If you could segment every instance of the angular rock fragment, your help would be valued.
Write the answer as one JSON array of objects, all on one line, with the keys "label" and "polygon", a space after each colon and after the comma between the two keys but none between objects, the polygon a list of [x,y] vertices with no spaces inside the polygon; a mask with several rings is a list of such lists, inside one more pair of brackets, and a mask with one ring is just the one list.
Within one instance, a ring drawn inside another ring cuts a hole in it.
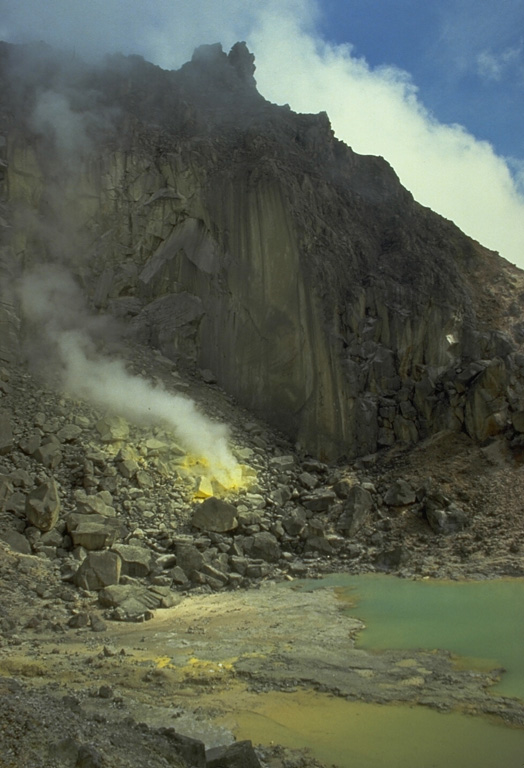
[{"label": "angular rock fragment", "polygon": [[267,562],[276,562],[280,559],[281,553],[280,547],[278,541],[274,535],[266,531],[262,531],[254,534],[252,538],[253,542],[252,548],[250,553],[252,557],[259,558]]},{"label": "angular rock fragment", "polygon": [[206,768],[261,768],[261,764],[258,758],[250,740],[246,740],[233,743],[227,746],[222,746],[210,749],[206,751]]},{"label": "angular rock fragment", "polygon": [[149,574],[151,569],[152,555],[151,551],[145,547],[122,544],[116,544],[112,546],[112,551],[116,552],[120,557],[122,561],[122,575],[127,575],[136,578],[144,578]]},{"label": "angular rock fragment", "polygon": [[313,512],[320,512],[327,511],[336,498],[335,492],[330,489],[320,489],[309,494],[302,496],[301,499],[303,506]]},{"label": "angular rock fragment", "polygon": [[416,493],[412,486],[406,481],[402,479],[397,479],[389,488],[384,497],[385,503],[389,506],[401,506],[413,504],[416,500]]},{"label": "angular rock fragment", "polygon": [[195,545],[189,542],[176,542],[175,547],[176,563],[189,577],[193,571],[198,571],[204,562],[204,559],[202,554]]},{"label": "angular rock fragment", "polygon": [[118,584],[120,578],[121,568],[121,559],[115,552],[105,551],[100,552],[89,552],[77,571],[74,577],[74,581],[77,586],[90,591],[99,591],[109,586]]},{"label": "angular rock fragment", "polygon": [[62,458],[61,443],[54,438],[48,438],[40,444],[33,454],[34,458],[42,464],[48,469],[55,469],[60,465]]},{"label": "angular rock fragment", "polygon": [[57,484],[52,478],[41,483],[37,488],[30,492],[26,498],[25,510],[28,521],[37,528],[42,531],[50,531],[57,523],[61,507]]},{"label": "angular rock fragment", "polygon": [[21,554],[29,555],[32,552],[30,544],[25,536],[17,531],[13,530],[8,530],[0,533],[0,539],[6,543],[12,550]]},{"label": "angular rock fragment", "polygon": [[355,534],[365,523],[369,517],[373,504],[371,494],[359,485],[353,485],[348,489],[342,512],[336,524],[337,529],[351,536]]},{"label": "angular rock fragment", "polygon": [[4,510],[14,490],[11,478],[6,475],[0,475],[0,511]]},{"label": "angular rock fragment", "polygon": [[192,519],[192,525],[199,529],[218,533],[232,531],[238,527],[237,509],[231,504],[215,497],[210,497],[204,501],[195,509]]},{"label": "angular rock fragment", "polygon": [[425,515],[431,528],[435,533],[446,534],[454,533],[463,530],[468,524],[469,518],[466,512],[454,504],[451,504],[444,508],[440,508],[430,505],[426,505],[425,511]]},{"label": "angular rock fragment", "polygon": [[295,466],[295,461],[294,456],[290,455],[284,456],[277,456],[270,458],[269,463],[271,467],[275,469],[284,470],[293,469]]},{"label": "angular rock fragment", "polygon": [[82,433],[83,429],[79,426],[74,424],[68,424],[63,427],[56,433],[56,437],[62,442],[72,442],[78,438]]},{"label": "angular rock fragment", "polygon": [[116,416],[108,416],[97,421],[96,428],[100,435],[102,441],[108,443],[122,441],[126,440],[129,436],[129,425],[123,418]]},{"label": "angular rock fragment", "polygon": [[75,494],[76,505],[78,514],[97,514],[106,517],[112,517],[116,516],[116,512],[114,508],[111,504],[112,499],[110,494],[106,491],[102,491],[95,494],[88,494],[79,489]]},{"label": "angular rock fragment", "polygon": [[125,529],[121,521],[115,518],[94,514],[88,514],[84,515],[76,513],[69,514],[66,521],[67,529],[75,547],[81,546],[90,551],[99,550],[113,545],[117,539],[125,535]]},{"label": "angular rock fragment", "polygon": [[0,410],[0,455],[5,455],[11,452],[13,448],[13,436],[10,416],[6,411]]},{"label": "angular rock fragment", "polygon": [[286,532],[289,536],[296,537],[300,535],[306,525],[307,519],[305,511],[301,508],[297,508],[286,512],[282,520],[282,524]]}]

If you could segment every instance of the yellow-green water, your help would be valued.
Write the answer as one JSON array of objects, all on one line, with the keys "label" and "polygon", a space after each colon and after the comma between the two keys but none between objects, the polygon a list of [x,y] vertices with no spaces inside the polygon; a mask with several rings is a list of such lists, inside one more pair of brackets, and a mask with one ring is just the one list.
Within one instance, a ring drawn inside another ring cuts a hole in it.
[{"label": "yellow-green water", "polygon": [[[294,693],[272,693],[258,696],[244,711],[235,713],[237,738],[250,738],[256,743],[281,743],[291,747],[309,747],[317,758],[328,764],[336,764],[342,768],[504,768],[524,768],[524,729],[512,728],[484,717],[475,717],[454,712],[443,714],[418,706],[380,705],[352,702],[318,693],[298,691]],[[472,582],[407,581],[375,574],[355,577],[337,575],[303,584],[304,588],[338,587],[343,600],[348,601],[348,613],[365,621],[366,629],[359,634],[358,646],[370,650],[397,649],[443,649],[461,655],[464,666],[488,668],[503,667],[507,670],[494,692],[524,699],[524,579]]]},{"label": "yellow-green water", "polygon": [[250,709],[234,715],[234,729],[238,739],[249,738],[256,744],[280,743],[293,748],[309,748],[317,758],[327,765],[335,764],[343,768],[522,768],[524,761],[524,731],[505,727],[482,718],[453,713],[442,714],[420,707],[367,704],[349,701],[311,692],[298,692],[293,694],[275,693],[259,695]]}]

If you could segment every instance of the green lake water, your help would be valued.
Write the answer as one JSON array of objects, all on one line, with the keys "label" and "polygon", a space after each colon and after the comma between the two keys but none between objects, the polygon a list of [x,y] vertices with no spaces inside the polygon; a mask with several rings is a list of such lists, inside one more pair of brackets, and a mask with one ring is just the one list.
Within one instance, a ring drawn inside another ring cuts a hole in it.
[{"label": "green lake water", "polygon": [[[502,768],[524,768],[524,729],[510,727],[481,716],[437,712],[420,706],[396,705],[378,705],[347,701],[311,692],[299,692],[295,695],[275,693],[260,697],[260,704],[240,720],[242,736],[264,744],[270,740],[294,747],[308,746],[319,760],[346,768]],[[495,694],[524,698],[524,579],[510,579],[476,582],[413,581],[375,574],[354,577],[340,574],[302,583],[304,588],[337,587],[342,600],[348,603],[348,613],[362,620],[367,627],[359,634],[357,646],[372,651],[391,649],[421,650],[444,649],[458,655],[462,666],[473,669],[506,668],[500,683],[492,689]]]},{"label": "green lake water", "polygon": [[499,684],[492,689],[494,693],[517,697],[524,700],[524,579],[510,579],[469,582],[416,581],[399,579],[384,575],[370,574],[357,577],[339,575],[321,580],[321,584],[339,586],[343,598],[349,601],[348,613],[364,621],[366,628],[358,637],[357,647],[370,650],[399,649],[444,649],[463,657],[465,665],[506,669]]}]

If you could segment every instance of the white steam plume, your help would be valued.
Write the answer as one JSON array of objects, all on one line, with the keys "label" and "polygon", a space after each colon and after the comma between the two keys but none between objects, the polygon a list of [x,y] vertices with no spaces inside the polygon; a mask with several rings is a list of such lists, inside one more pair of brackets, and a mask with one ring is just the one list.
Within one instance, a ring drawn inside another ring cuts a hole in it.
[{"label": "white steam plume", "polygon": [[209,474],[226,487],[237,485],[241,479],[241,470],[228,445],[228,432],[225,426],[212,421],[199,411],[192,399],[176,394],[172,394],[127,371],[122,361],[105,356],[96,350],[94,338],[104,332],[103,319],[89,313],[77,285],[69,274],[55,266],[45,266],[37,269],[22,278],[19,289],[23,312],[28,321],[37,326],[54,353],[62,386],[69,394],[105,408],[138,424],[158,425],[173,431],[177,439],[187,451],[206,462]]}]

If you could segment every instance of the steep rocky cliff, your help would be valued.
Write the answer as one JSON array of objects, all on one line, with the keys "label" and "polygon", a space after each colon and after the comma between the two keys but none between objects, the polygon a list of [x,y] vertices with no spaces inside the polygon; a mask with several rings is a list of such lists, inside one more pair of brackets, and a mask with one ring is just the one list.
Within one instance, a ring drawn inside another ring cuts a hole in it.
[{"label": "steep rocky cliff", "polygon": [[411,443],[442,429],[464,431],[479,442],[504,431],[517,448],[520,442],[524,360],[519,351],[524,283],[521,272],[464,235],[451,223],[416,203],[383,158],[359,156],[334,137],[327,115],[299,115],[264,100],[256,90],[253,57],[241,42],[227,56],[219,45],[201,47],[180,71],[166,72],[137,57],[112,57],[102,66],[87,68],[74,58],[39,47],[0,46],[2,92],[0,122],[3,302],[0,317],[0,356],[5,360],[18,353],[22,321],[12,286],[21,272],[40,262],[60,263],[73,272],[97,309],[122,319],[132,337],[155,346],[174,361],[181,356],[212,372],[221,386],[247,407],[281,428],[306,451],[327,459],[368,454],[399,441]]}]

